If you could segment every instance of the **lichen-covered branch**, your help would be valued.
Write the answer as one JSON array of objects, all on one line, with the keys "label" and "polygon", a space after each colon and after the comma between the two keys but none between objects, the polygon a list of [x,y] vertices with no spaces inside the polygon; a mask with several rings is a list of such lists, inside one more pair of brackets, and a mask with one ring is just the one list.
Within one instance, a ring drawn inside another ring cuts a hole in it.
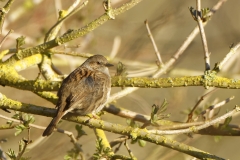
[{"label": "lichen-covered branch", "polygon": [[215,87],[219,88],[234,89],[239,89],[240,87],[240,80],[232,79],[227,78],[218,76],[213,73],[212,75],[212,73],[200,76],[190,76],[180,77],[170,78],[172,77],[166,78],[158,78],[138,77],[131,77],[133,78],[127,77],[112,77],[112,87],[131,87],[150,88],[164,88],[177,87],[194,86]]},{"label": "lichen-covered branch", "polygon": [[8,0],[8,1],[3,8],[0,9],[0,34],[2,34],[2,29],[6,14],[9,12],[10,8],[12,5],[14,1],[15,0]]},{"label": "lichen-covered branch", "polygon": [[[72,113],[69,113],[62,118],[66,120],[82,124],[87,126],[96,128],[115,133],[125,135],[129,135],[133,139],[142,139],[155,144],[164,146],[192,156],[198,158],[223,160],[224,159],[214,155],[213,155],[198,149],[176,141],[170,139],[160,135],[157,135],[150,133],[145,129],[133,128],[129,126],[123,126],[119,124],[115,124],[103,121],[102,120],[89,118],[88,116],[77,116]],[[38,106],[34,106],[27,104],[8,99],[7,97],[1,94],[0,95],[0,108],[10,109],[28,113],[42,115],[51,117],[55,117],[56,111],[57,110],[48,108]]]},{"label": "lichen-covered branch", "polygon": [[[112,77],[112,87],[130,87],[151,88],[167,88],[178,87],[195,86],[212,87],[230,89],[239,89],[240,87],[240,80],[227,78],[218,76],[214,74],[205,74],[207,75],[197,76],[188,76],[172,78],[171,77],[167,78],[160,78],[138,77],[120,77],[118,76]],[[40,91],[57,91],[62,83],[59,81],[55,81],[35,80],[31,80],[19,79],[13,76],[8,75],[6,74],[3,69],[0,73],[0,85],[4,86],[8,86],[24,90],[35,91],[33,92]]]},{"label": "lichen-covered branch", "polygon": [[[68,42],[80,37],[81,37],[92,31],[103,24],[112,18],[107,14],[106,13],[89,23],[85,26],[79,29],[73,30],[64,34],[61,36],[47,42],[31,48],[28,48],[21,50],[7,61],[5,62],[13,61],[15,60],[16,61],[23,58],[36,54],[45,52],[45,51],[50,49]],[[118,8],[114,9],[112,9],[112,15],[113,13],[115,17],[116,16],[130,9],[143,0],[132,0],[129,2],[124,4]]]}]

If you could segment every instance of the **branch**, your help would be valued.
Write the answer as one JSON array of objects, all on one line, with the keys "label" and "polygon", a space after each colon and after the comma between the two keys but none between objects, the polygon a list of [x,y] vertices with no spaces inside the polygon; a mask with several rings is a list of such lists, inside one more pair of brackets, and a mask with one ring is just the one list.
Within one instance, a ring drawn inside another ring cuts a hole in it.
[{"label": "branch", "polygon": [[2,29],[6,14],[9,12],[10,8],[14,1],[15,0],[9,0],[4,7],[0,9],[0,34],[2,34]]},{"label": "branch", "polygon": [[[193,31],[192,31],[188,37],[180,47],[170,60],[165,63],[163,67],[162,67],[151,77],[156,78],[163,74],[165,74],[167,71],[177,60],[183,53],[193,40],[197,35],[199,32],[199,31],[198,27],[195,27]],[[115,101],[113,100],[119,99],[139,89],[137,88],[125,88],[125,89],[117,93],[112,95],[109,99],[108,102]],[[209,16],[212,16],[222,5],[226,0],[220,0],[212,9],[210,13],[209,11]],[[205,26],[207,23],[206,21]],[[131,85],[134,86],[134,85],[135,84]]]},{"label": "branch", "polygon": [[177,130],[163,130],[165,131],[159,130],[151,130],[148,132],[153,133],[160,135],[170,135],[175,134],[173,135],[177,134],[192,133],[198,132],[199,130],[204,129],[210,126],[220,122],[221,121],[225,120],[226,118],[230,117],[234,114],[240,111],[240,107],[236,106],[235,109],[234,109],[231,111],[213,120],[209,121],[207,121],[203,124],[198,126],[194,126],[187,129]]},{"label": "branch", "polygon": [[44,37],[44,42],[46,42],[55,38],[56,38],[57,35],[64,21],[69,18],[74,14],[80,10],[88,4],[88,0],[84,1],[81,6],[78,6],[81,0],[77,0],[65,11],[66,10],[59,11],[59,15],[58,20],[50,29],[46,34],[45,39]]},{"label": "branch", "polygon": [[[115,124],[96,119],[92,119],[87,116],[77,116],[73,113],[69,113],[62,118],[66,120],[82,124],[87,126],[92,127],[119,134],[124,135],[131,135],[132,139],[140,139],[159,145],[164,146],[168,148],[176,150],[180,152],[185,153],[194,157],[203,159],[210,158],[219,160],[223,160],[223,158],[218,157],[214,155],[210,154],[196,148],[175,141],[163,136],[157,135],[150,133],[145,129],[131,128],[133,127],[127,126],[123,126],[119,124]],[[0,98],[0,107],[2,108],[20,111],[23,112],[45,116],[54,117],[56,113],[56,111],[57,110],[48,108],[26,104],[15,101],[8,99],[3,95],[1,93]]]},{"label": "branch", "polygon": [[[167,69],[169,69],[183,53],[187,48],[193,40],[198,34],[199,33],[199,29],[198,26],[196,26],[187,38],[180,47],[170,60],[166,63],[164,65],[164,67],[163,67],[156,73],[154,77],[158,77],[167,71]],[[220,9],[220,8],[226,0],[219,0],[217,4],[212,7],[211,11],[210,11],[208,16],[212,16],[212,15],[217,12],[216,11]],[[205,26],[206,26],[208,22],[207,20],[207,22],[202,25]]]},{"label": "branch", "polygon": [[238,44],[233,47],[231,47],[229,53],[227,53],[227,54],[222,61],[216,64],[215,65],[214,69],[212,70],[218,71],[222,70],[222,69],[224,65],[225,63],[226,65],[226,63],[236,52],[240,46],[240,41]]},{"label": "branch", "polygon": [[163,66],[164,65],[162,61],[161,56],[156,44],[151,32],[150,28],[149,27],[148,22],[146,19],[144,22],[146,26],[147,32],[148,30],[148,35],[153,45],[155,52],[156,55],[158,60],[157,62],[158,66]]},{"label": "branch", "polygon": [[[205,67],[205,71],[211,70],[210,69],[210,55],[208,49],[207,41],[204,29],[203,23],[201,18],[200,15],[196,14],[197,21],[200,33],[203,46],[204,51]],[[201,13],[201,0],[196,0],[197,12],[195,13]]]},{"label": "branch", "polygon": [[201,76],[188,76],[172,78],[158,78],[138,77],[132,77],[134,78],[126,77],[112,77],[112,87],[131,87],[150,88],[167,88],[174,87],[195,86],[214,87],[218,88],[235,89],[239,89],[240,87],[240,80],[226,78],[217,76],[213,73],[209,74],[208,74]]},{"label": "branch", "polygon": [[[4,37],[1,41],[0,43],[0,47],[1,49],[2,45],[10,34],[14,32],[13,30],[9,30],[9,31]],[[2,52],[5,54],[0,54],[0,59],[4,58],[3,57],[6,53],[7,52]]]},{"label": "branch", "polygon": [[[5,62],[7,63],[12,62],[32,55],[40,53],[44,53],[45,51],[73,40],[77,38],[81,37],[87,34],[92,31],[106,22],[111,19],[108,14],[104,13],[103,15],[89,23],[85,26],[79,29],[73,30],[64,34],[63,35],[52,40],[34,47],[25,49],[22,50],[18,53],[14,55]],[[116,16],[130,9],[143,0],[132,0],[129,2],[124,4],[120,7],[115,9],[112,9],[112,13],[115,17]]]},{"label": "branch", "polygon": [[[115,76],[116,77],[112,77],[112,87],[134,87],[132,88],[127,88],[133,90],[138,88],[135,87],[146,88],[169,88],[176,87],[195,86],[212,87],[228,89],[240,89],[240,80],[226,78],[217,76],[213,73],[200,76],[188,76],[172,78],[158,78],[140,77],[136,77],[132,78]],[[16,77],[9,76],[7,77],[3,77],[8,74],[6,72],[5,75],[3,70],[0,74],[0,85],[4,86],[8,86],[24,90],[27,90],[35,92],[46,91],[57,91],[61,85],[61,81],[31,80],[19,79]],[[115,94],[109,98],[108,102],[111,102],[117,98],[126,95],[126,93],[120,92]],[[127,92],[129,90],[122,90]]]}]

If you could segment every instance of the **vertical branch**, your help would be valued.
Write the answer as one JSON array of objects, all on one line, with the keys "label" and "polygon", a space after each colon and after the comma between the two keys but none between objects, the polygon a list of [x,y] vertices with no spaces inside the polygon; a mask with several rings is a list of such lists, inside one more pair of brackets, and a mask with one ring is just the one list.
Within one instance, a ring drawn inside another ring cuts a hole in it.
[{"label": "vertical branch", "polygon": [[[167,72],[167,71],[177,60],[183,53],[190,44],[195,37],[196,37],[199,32],[199,29],[196,27],[195,27],[188,37],[183,43],[177,51],[169,61],[165,63],[164,67],[161,68],[151,77],[156,78],[163,74]],[[110,95],[112,96],[108,99],[108,103],[109,103],[113,101],[121,98],[139,89],[135,87],[133,88],[126,88],[123,90],[117,93]],[[220,8],[223,4],[223,3],[227,1],[228,0],[219,0],[217,4],[213,6],[213,7],[209,13],[208,16],[212,16],[216,11],[220,9]],[[204,27],[208,22],[208,21],[203,24]],[[208,63],[209,65],[210,67],[210,63]],[[208,60],[209,62],[209,59]]]},{"label": "vertical branch", "polygon": [[133,160],[137,158],[133,155],[133,153],[129,147],[126,140],[125,139],[124,144],[132,160],[133,158]]},{"label": "vertical branch", "polygon": [[55,38],[56,38],[57,35],[64,21],[80,10],[88,4],[88,1],[83,2],[82,5],[79,6],[79,5],[81,1],[82,0],[77,0],[65,11],[60,11],[59,14],[58,20],[50,29],[47,33],[44,39],[44,42],[50,41],[51,40]]},{"label": "vertical branch", "polygon": [[157,61],[158,66],[163,66],[164,65],[161,58],[160,52],[158,50],[157,46],[153,37],[151,31],[149,27],[148,22],[146,19],[144,22],[146,26],[147,32],[148,30],[148,35],[153,45],[155,51],[156,57],[157,55],[158,63]]},{"label": "vertical branch", "polygon": [[15,0],[9,0],[4,7],[0,9],[0,34],[2,34],[2,29],[5,18],[5,16],[8,12],[9,11],[11,6],[14,1]]},{"label": "vertical branch", "polygon": [[200,17],[199,13],[201,13],[201,0],[196,0],[196,6],[197,10],[196,15],[198,25],[200,33],[203,46],[204,52],[205,66],[205,70],[207,70],[205,71],[210,70],[210,55],[208,49],[207,41],[205,33],[204,28],[201,17]]},{"label": "vertical branch", "polygon": [[103,130],[95,128],[94,127],[94,131],[98,141],[100,141],[100,139],[103,146],[103,150],[107,150],[109,149],[111,150],[107,153],[112,156],[113,154],[114,156],[114,152],[113,152],[111,147]]},{"label": "vertical branch", "polygon": [[[44,37],[44,42],[47,42],[55,38],[57,38],[56,37],[62,26],[64,21],[65,20],[87,5],[88,1],[83,2],[83,4],[81,5],[79,5],[81,0],[75,0],[75,2],[65,11],[59,11],[59,15],[58,20],[50,29],[46,34],[45,39]],[[62,79],[54,69],[53,67],[51,55],[50,53],[43,53],[42,56],[42,61],[39,65],[40,74],[38,75],[42,74],[45,79],[50,80],[62,80]]]}]

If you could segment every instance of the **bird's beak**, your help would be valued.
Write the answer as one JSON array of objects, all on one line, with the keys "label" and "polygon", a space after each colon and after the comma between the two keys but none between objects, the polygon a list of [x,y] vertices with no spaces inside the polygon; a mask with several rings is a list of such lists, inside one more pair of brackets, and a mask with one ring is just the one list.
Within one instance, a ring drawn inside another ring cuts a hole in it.
[{"label": "bird's beak", "polygon": [[111,67],[115,65],[108,63],[104,65],[107,67]]}]

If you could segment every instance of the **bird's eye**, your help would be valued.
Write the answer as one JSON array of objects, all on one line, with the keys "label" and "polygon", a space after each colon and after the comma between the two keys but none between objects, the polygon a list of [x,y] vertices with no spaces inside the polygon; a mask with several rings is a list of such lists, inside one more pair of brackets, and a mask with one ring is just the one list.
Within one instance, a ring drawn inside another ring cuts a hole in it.
[{"label": "bird's eye", "polygon": [[99,65],[102,63],[98,62],[96,63]]}]

